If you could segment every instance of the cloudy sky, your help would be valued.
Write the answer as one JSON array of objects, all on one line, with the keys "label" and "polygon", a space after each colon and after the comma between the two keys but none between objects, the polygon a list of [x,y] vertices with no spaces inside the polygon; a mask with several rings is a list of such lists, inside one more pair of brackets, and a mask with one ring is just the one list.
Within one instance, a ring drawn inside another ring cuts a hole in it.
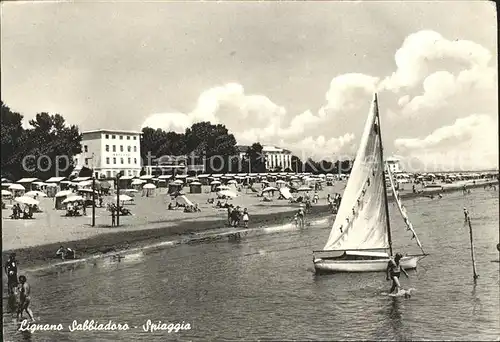
[{"label": "cloudy sky", "polygon": [[181,132],[194,122],[204,120],[225,124],[241,144],[258,141],[291,149],[300,156],[323,158],[355,153],[374,89],[378,91],[386,154],[398,155],[410,168],[447,169],[481,169],[498,167],[498,128],[496,14],[493,2],[355,2],[250,3],[236,2],[172,3],[2,3],[1,33],[2,45],[2,100],[29,120],[38,112],[60,113],[71,123],[85,130],[101,128],[138,130],[145,126]]}]

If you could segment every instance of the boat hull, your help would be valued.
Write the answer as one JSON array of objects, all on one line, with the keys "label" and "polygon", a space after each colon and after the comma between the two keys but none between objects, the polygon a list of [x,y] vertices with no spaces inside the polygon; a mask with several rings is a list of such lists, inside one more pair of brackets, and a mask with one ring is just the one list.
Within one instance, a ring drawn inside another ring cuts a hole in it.
[{"label": "boat hull", "polygon": [[[352,260],[332,259],[317,259],[314,261],[314,265],[316,273],[328,273],[351,272],[385,272],[390,258],[382,258],[380,259]],[[416,269],[418,261],[424,257],[422,256],[405,256],[400,260],[400,264],[405,270]]]}]

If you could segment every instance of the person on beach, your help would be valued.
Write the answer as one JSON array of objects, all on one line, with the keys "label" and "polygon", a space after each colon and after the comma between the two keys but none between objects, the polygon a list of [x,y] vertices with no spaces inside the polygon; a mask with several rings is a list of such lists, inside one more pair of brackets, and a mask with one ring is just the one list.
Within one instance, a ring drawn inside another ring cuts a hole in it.
[{"label": "person on beach", "polygon": [[242,219],[243,219],[245,229],[246,228],[248,228],[249,217],[247,209],[248,208],[244,208],[243,215]]},{"label": "person on beach", "polygon": [[59,249],[57,250],[56,255],[56,256],[61,257],[61,258],[64,262],[65,259],[75,259],[75,251],[70,248],[66,248],[61,245]]},{"label": "person on beach", "polygon": [[397,253],[394,258],[395,259],[391,258],[387,265],[386,274],[386,280],[388,281],[392,278],[392,286],[389,293],[393,293],[396,289],[398,291],[394,293],[399,293],[401,286],[399,281],[400,273],[403,272],[407,278],[409,278],[408,274],[400,264],[400,261],[402,257],[401,253]]},{"label": "person on beach", "polygon": [[17,267],[16,254],[12,252],[9,256],[8,260],[5,265],[4,269],[6,274],[8,278],[8,291],[9,295],[15,294],[15,291],[18,284],[17,277]]},{"label": "person on beach", "polygon": [[303,207],[300,207],[297,213],[294,217],[295,220],[299,226],[300,227],[304,227],[304,222],[305,212]]},{"label": "person on beach", "polygon": [[232,223],[232,214],[233,208],[230,204],[227,208],[228,222],[228,223],[231,227]]},{"label": "person on beach", "polygon": [[20,285],[19,286],[20,302],[17,313],[17,318],[18,322],[19,320],[22,316],[23,311],[25,311],[28,315],[31,320],[31,323],[35,321],[32,310],[29,307],[30,302],[31,298],[30,296],[31,290],[30,286],[27,282],[26,276],[22,275],[20,276],[19,277],[19,281]]},{"label": "person on beach", "polygon": [[464,220],[467,221],[468,217],[468,209],[467,211],[466,207],[463,208],[464,216]]},{"label": "person on beach", "polygon": [[111,213],[112,221],[111,226],[115,226],[116,224],[115,211],[116,209],[114,205],[111,205],[110,209]]}]

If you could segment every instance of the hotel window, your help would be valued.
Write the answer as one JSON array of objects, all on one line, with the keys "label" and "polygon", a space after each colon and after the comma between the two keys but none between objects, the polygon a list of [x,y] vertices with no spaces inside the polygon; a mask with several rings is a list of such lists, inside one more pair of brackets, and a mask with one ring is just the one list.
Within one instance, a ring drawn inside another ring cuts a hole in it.
[{"label": "hotel window", "polygon": [[120,152],[123,152],[123,145],[120,145]]},{"label": "hotel window", "polygon": [[110,164],[110,158],[108,157],[106,157],[106,164]]},{"label": "hotel window", "polygon": [[133,140],[136,140],[137,137],[135,136],[134,135]]},{"label": "hotel window", "polygon": [[88,152],[88,146],[86,145],[84,145],[84,152]]},{"label": "hotel window", "polygon": [[89,166],[88,165],[88,160],[89,159],[85,158],[85,165]]},{"label": "hotel window", "polygon": [[113,145],[112,147],[112,151],[115,152],[116,152],[116,145]]},{"label": "hotel window", "polygon": [[109,178],[111,177],[111,171],[106,171],[106,175],[108,179]]},{"label": "hotel window", "polygon": [[134,152],[137,152],[137,146],[134,146]]},{"label": "hotel window", "polygon": [[128,164],[131,164],[131,158],[129,156],[128,160]]},{"label": "hotel window", "polygon": [[130,140],[130,136],[127,136],[127,140]]},{"label": "hotel window", "polygon": [[105,148],[106,152],[109,152],[109,145],[105,145]]},{"label": "hotel window", "polygon": [[137,158],[134,158],[134,164],[137,164]]},{"label": "hotel window", "polygon": [[124,159],[122,158],[120,158],[121,164],[124,164]]},{"label": "hotel window", "polygon": [[117,137],[114,135],[112,135],[112,139],[115,139]]},{"label": "hotel window", "polygon": [[119,135],[121,136],[119,136],[120,140],[123,140],[123,136]]},{"label": "hotel window", "polygon": [[131,152],[131,146],[127,146],[128,153],[129,152]]},{"label": "hotel window", "polygon": [[116,159],[117,158],[113,157],[113,164],[116,164]]},{"label": "hotel window", "polygon": [[105,139],[109,139],[109,134],[106,134],[105,137]]}]

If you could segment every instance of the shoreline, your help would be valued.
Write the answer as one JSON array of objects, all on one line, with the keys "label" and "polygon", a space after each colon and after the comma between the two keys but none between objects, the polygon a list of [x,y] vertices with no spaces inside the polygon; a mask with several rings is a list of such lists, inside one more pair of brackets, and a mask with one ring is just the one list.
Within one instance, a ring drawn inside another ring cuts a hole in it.
[{"label": "shoreline", "polygon": [[[211,220],[183,221],[174,226],[164,228],[108,233],[85,239],[63,243],[76,249],[78,259],[64,262],[54,256],[61,243],[55,243],[3,251],[2,259],[5,264],[10,253],[15,252],[18,263],[21,271],[30,272],[59,265],[69,265],[98,258],[107,257],[136,250],[148,249],[163,245],[165,246],[188,243],[199,243],[220,238],[243,231],[261,231],[268,227],[277,227],[289,225],[296,209],[276,213],[253,215],[249,228],[239,227],[228,227],[226,220]],[[308,219],[314,221],[332,215],[328,209],[328,205],[317,205],[312,207]]]},{"label": "shoreline", "polygon": [[[249,228],[239,227],[234,228],[228,227],[225,220],[200,220],[192,221],[188,220],[182,221],[173,226],[160,228],[106,233],[84,239],[65,242],[64,245],[68,245],[76,250],[78,259],[63,262],[59,259],[54,257],[55,252],[61,244],[60,242],[3,251],[2,259],[4,263],[10,253],[15,252],[21,270],[28,272],[38,271],[56,266],[73,265],[83,263],[100,258],[110,257],[117,254],[189,243],[200,243],[218,240],[225,238],[231,239],[231,235],[241,233],[245,236],[261,233],[297,229],[290,225],[292,216],[296,213],[295,208],[283,212],[253,215]],[[401,194],[401,199],[410,199],[451,192],[462,191],[462,185],[447,186],[443,189],[429,189],[422,192]],[[311,208],[311,212],[308,216],[310,223],[324,219],[332,215],[326,205],[315,205]],[[468,189],[484,187],[489,184],[499,184],[496,180],[492,182],[466,185]],[[388,196],[388,202],[394,201],[394,196]],[[268,227],[274,227],[268,231]],[[289,229],[284,228],[289,225]]]}]

